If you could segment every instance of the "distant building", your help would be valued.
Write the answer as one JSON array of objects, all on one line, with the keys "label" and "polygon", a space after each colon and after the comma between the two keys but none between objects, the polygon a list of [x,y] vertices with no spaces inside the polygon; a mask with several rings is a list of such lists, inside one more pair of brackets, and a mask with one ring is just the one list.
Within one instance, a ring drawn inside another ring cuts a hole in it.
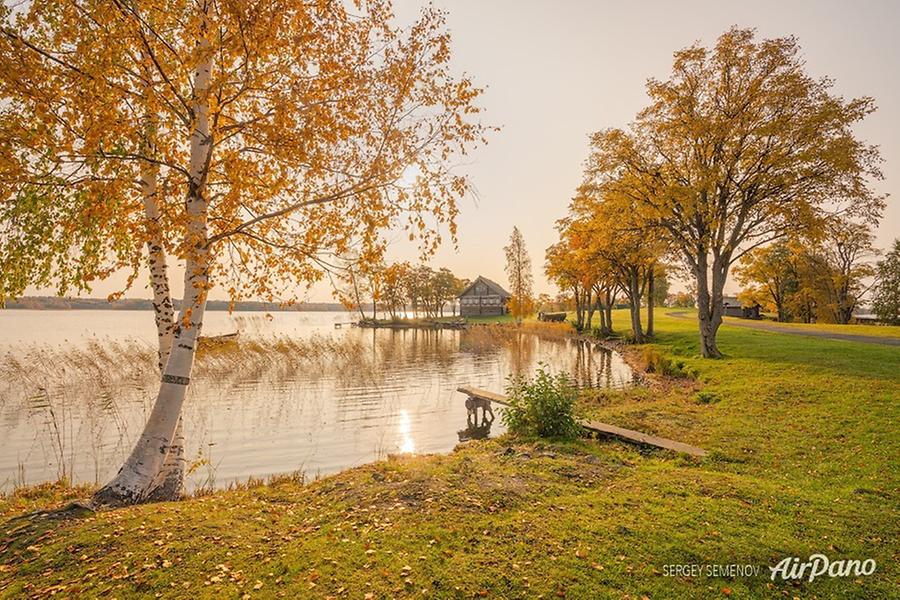
[{"label": "distant building", "polygon": [[857,324],[882,324],[882,320],[871,309],[865,308],[860,308],[852,312],[852,321]]},{"label": "distant building", "polygon": [[760,311],[761,307],[759,304],[745,305],[736,297],[723,297],[724,316],[738,317],[748,319],[761,319]]},{"label": "distant building", "polygon": [[508,303],[512,295],[498,284],[479,275],[458,297],[460,305],[460,316],[484,316],[503,315],[509,312]]}]

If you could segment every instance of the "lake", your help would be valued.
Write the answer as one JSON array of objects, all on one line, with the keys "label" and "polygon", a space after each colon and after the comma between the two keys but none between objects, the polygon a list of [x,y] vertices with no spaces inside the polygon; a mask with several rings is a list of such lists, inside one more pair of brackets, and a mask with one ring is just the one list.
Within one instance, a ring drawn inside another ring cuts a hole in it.
[{"label": "lake", "polygon": [[[463,331],[335,328],[335,323],[350,323],[356,315],[345,312],[207,313],[203,334],[211,336],[239,331],[241,353],[213,349],[198,360],[184,410],[187,459],[192,468],[187,480],[188,489],[225,487],[231,483],[301,470],[313,478],[398,453],[448,452],[460,441],[504,432],[499,413],[490,427],[467,428],[467,413],[457,387],[466,384],[502,393],[509,375],[532,373],[541,362],[554,372],[568,372],[579,386],[620,387],[633,381],[633,373],[617,353],[585,341],[479,326]],[[103,483],[115,472],[129,452],[151,408],[156,393],[155,352],[156,334],[151,311],[60,311],[0,310],[0,491],[66,476],[75,482]]]}]

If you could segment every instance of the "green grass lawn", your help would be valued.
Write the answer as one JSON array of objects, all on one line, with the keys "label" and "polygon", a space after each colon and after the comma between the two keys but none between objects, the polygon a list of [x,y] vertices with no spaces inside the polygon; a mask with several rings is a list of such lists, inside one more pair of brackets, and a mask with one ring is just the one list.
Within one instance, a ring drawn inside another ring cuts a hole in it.
[{"label": "green grass lawn", "polygon": [[[673,381],[651,376],[646,386],[625,391],[584,394],[583,414],[699,445],[711,451],[702,461],[612,442],[549,443],[505,438],[466,444],[447,456],[393,458],[308,484],[292,480],[177,502],[144,506],[61,519],[21,518],[26,511],[43,508],[86,490],[32,489],[0,500],[0,596],[48,595],[55,590],[63,596],[168,597],[433,598],[893,598],[898,594],[900,433],[900,351],[895,347],[787,335],[723,325],[719,339],[725,360],[700,360],[695,321],[658,314],[654,350],[699,371],[698,381]],[[799,582],[769,581],[767,567],[790,555],[805,559],[816,552],[833,559],[876,559],[874,575]],[[759,577],[667,577],[668,564],[750,564],[762,567]],[[624,329],[627,315],[618,310],[615,323]]]}]

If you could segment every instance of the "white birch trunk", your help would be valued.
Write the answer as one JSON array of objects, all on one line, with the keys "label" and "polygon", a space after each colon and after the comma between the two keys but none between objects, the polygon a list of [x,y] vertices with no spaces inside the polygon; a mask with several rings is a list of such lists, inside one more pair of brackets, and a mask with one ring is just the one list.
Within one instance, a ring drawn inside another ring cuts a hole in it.
[{"label": "white birch trunk", "polygon": [[[158,366],[161,373],[164,369],[171,349],[175,325],[175,315],[170,290],[165,249],[163,244],[157,186],[158,182],[159,166],[151,160],[146,160],[141,163],[140,179],[147,232],[148,265],[150,277],[150,285],[153,296],[152,302],[158,334]],[[144,137],[145,141],[143,152],[151,159],[155,156],[155,127],[153,114],[148,113],[145,117]]]},{"label": "white birch trunk", "polygon": [[194,95],[193,99],[194,127],[191,133],[189,190],[186,202],[187,226],[185,236],[186,260],[184,280],[185,291],[180,313],[161,380],[160,389],[152,411],[143,431],[128,459],[113,480],[95,494],[94,500],[101,504],[118,505],[177,498],[181,490],[181,477],[176,481],[166,475],[172,472],[172,463],[179,456],[183,462],[183,449],[174,448],[176,436],[204,315],[209,282],[209,256],[207,228],[207,201],[205,195],[206,180],[212,143],[209,125],[209,104],[208,99],[212,61],[209,42],[201,37],[198,49],[198,65],[194,75]]},{"label": "white birch trunk", "polygon": [[[157,174],[158,169],[151,163],[147,163],[148,167],[142,173],[142,185],[144,192],[144,207],[148,225],[150,229],[147,243],[150,274],[150,283],[153,294],[153,305],[158,335],[158,363],[160,374],[164,372],[172,347],[176,326],[175,315],[170,291],[165,252],[159,222],[159,211],[156,194]],[[185,465],[183,427],[183,420],[179,418],[172,443],[169,446],[166,459],[153,488],[159,490],[167,490],[170,495],[179,496],[183,488]]]},{"label": "white birch trunk", "polygon": [[[167,261],[160,222],[160,213],[157,193],[159,166],[151,160],[145,160],[141,167],[141,183],[147,230],[148,265],[150,274],[150,285],[153,295],[153,306],[158,335],[158,366],[161,374],[163,373],[171,351],[176,325],[167,269]],[[173,440],[168,449],[167,456],[152,488],[176,497],[180,495],[183,489],[185,465],[183,428],[183,419],[179,418]],[[155,157],[155,118],[149,109],[145,119],[145,146],[144,151],[148,157]]]}]

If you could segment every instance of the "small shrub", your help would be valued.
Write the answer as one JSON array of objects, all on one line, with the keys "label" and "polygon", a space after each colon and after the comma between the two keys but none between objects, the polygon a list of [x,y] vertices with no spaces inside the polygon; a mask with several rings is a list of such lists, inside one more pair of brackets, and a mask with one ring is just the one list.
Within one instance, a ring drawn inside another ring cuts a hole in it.
[{"label": "small shrub", "polygon": [[667,376],[679,378],[692,378],[696,379],[699,375],[699,371],[690,368],[681,360],[673,360],[661,354],[650,347],[645,347],[643,351],[643,361],[645,366],[645,370],[649,373],[656,373]]},{"label": "small shrub", "polygon": [[716,393],[712,392],[705,391],[701,391],[697,393],[696,398],[697,403],[702,404],[711,404],[719,402],[721,399]]},{"label": "small shrub", "polygon": [[574,410],[577,392],[567,375],[561,374],[554,376],[547,372],[544,365],[540,365],[532,380],[521,377],[510,377],[506,392],[509,398],[509,406],[503,412],[502,421],[512,433],[570,439],[577,436],[582,431],[574,416]]},{"label": "small shrub", "polygon": [[599,327],[594,327],[591,332],[591,333],[595,338],[604,340],[609,338],[613,336],[611,331],[607,329]]}]

